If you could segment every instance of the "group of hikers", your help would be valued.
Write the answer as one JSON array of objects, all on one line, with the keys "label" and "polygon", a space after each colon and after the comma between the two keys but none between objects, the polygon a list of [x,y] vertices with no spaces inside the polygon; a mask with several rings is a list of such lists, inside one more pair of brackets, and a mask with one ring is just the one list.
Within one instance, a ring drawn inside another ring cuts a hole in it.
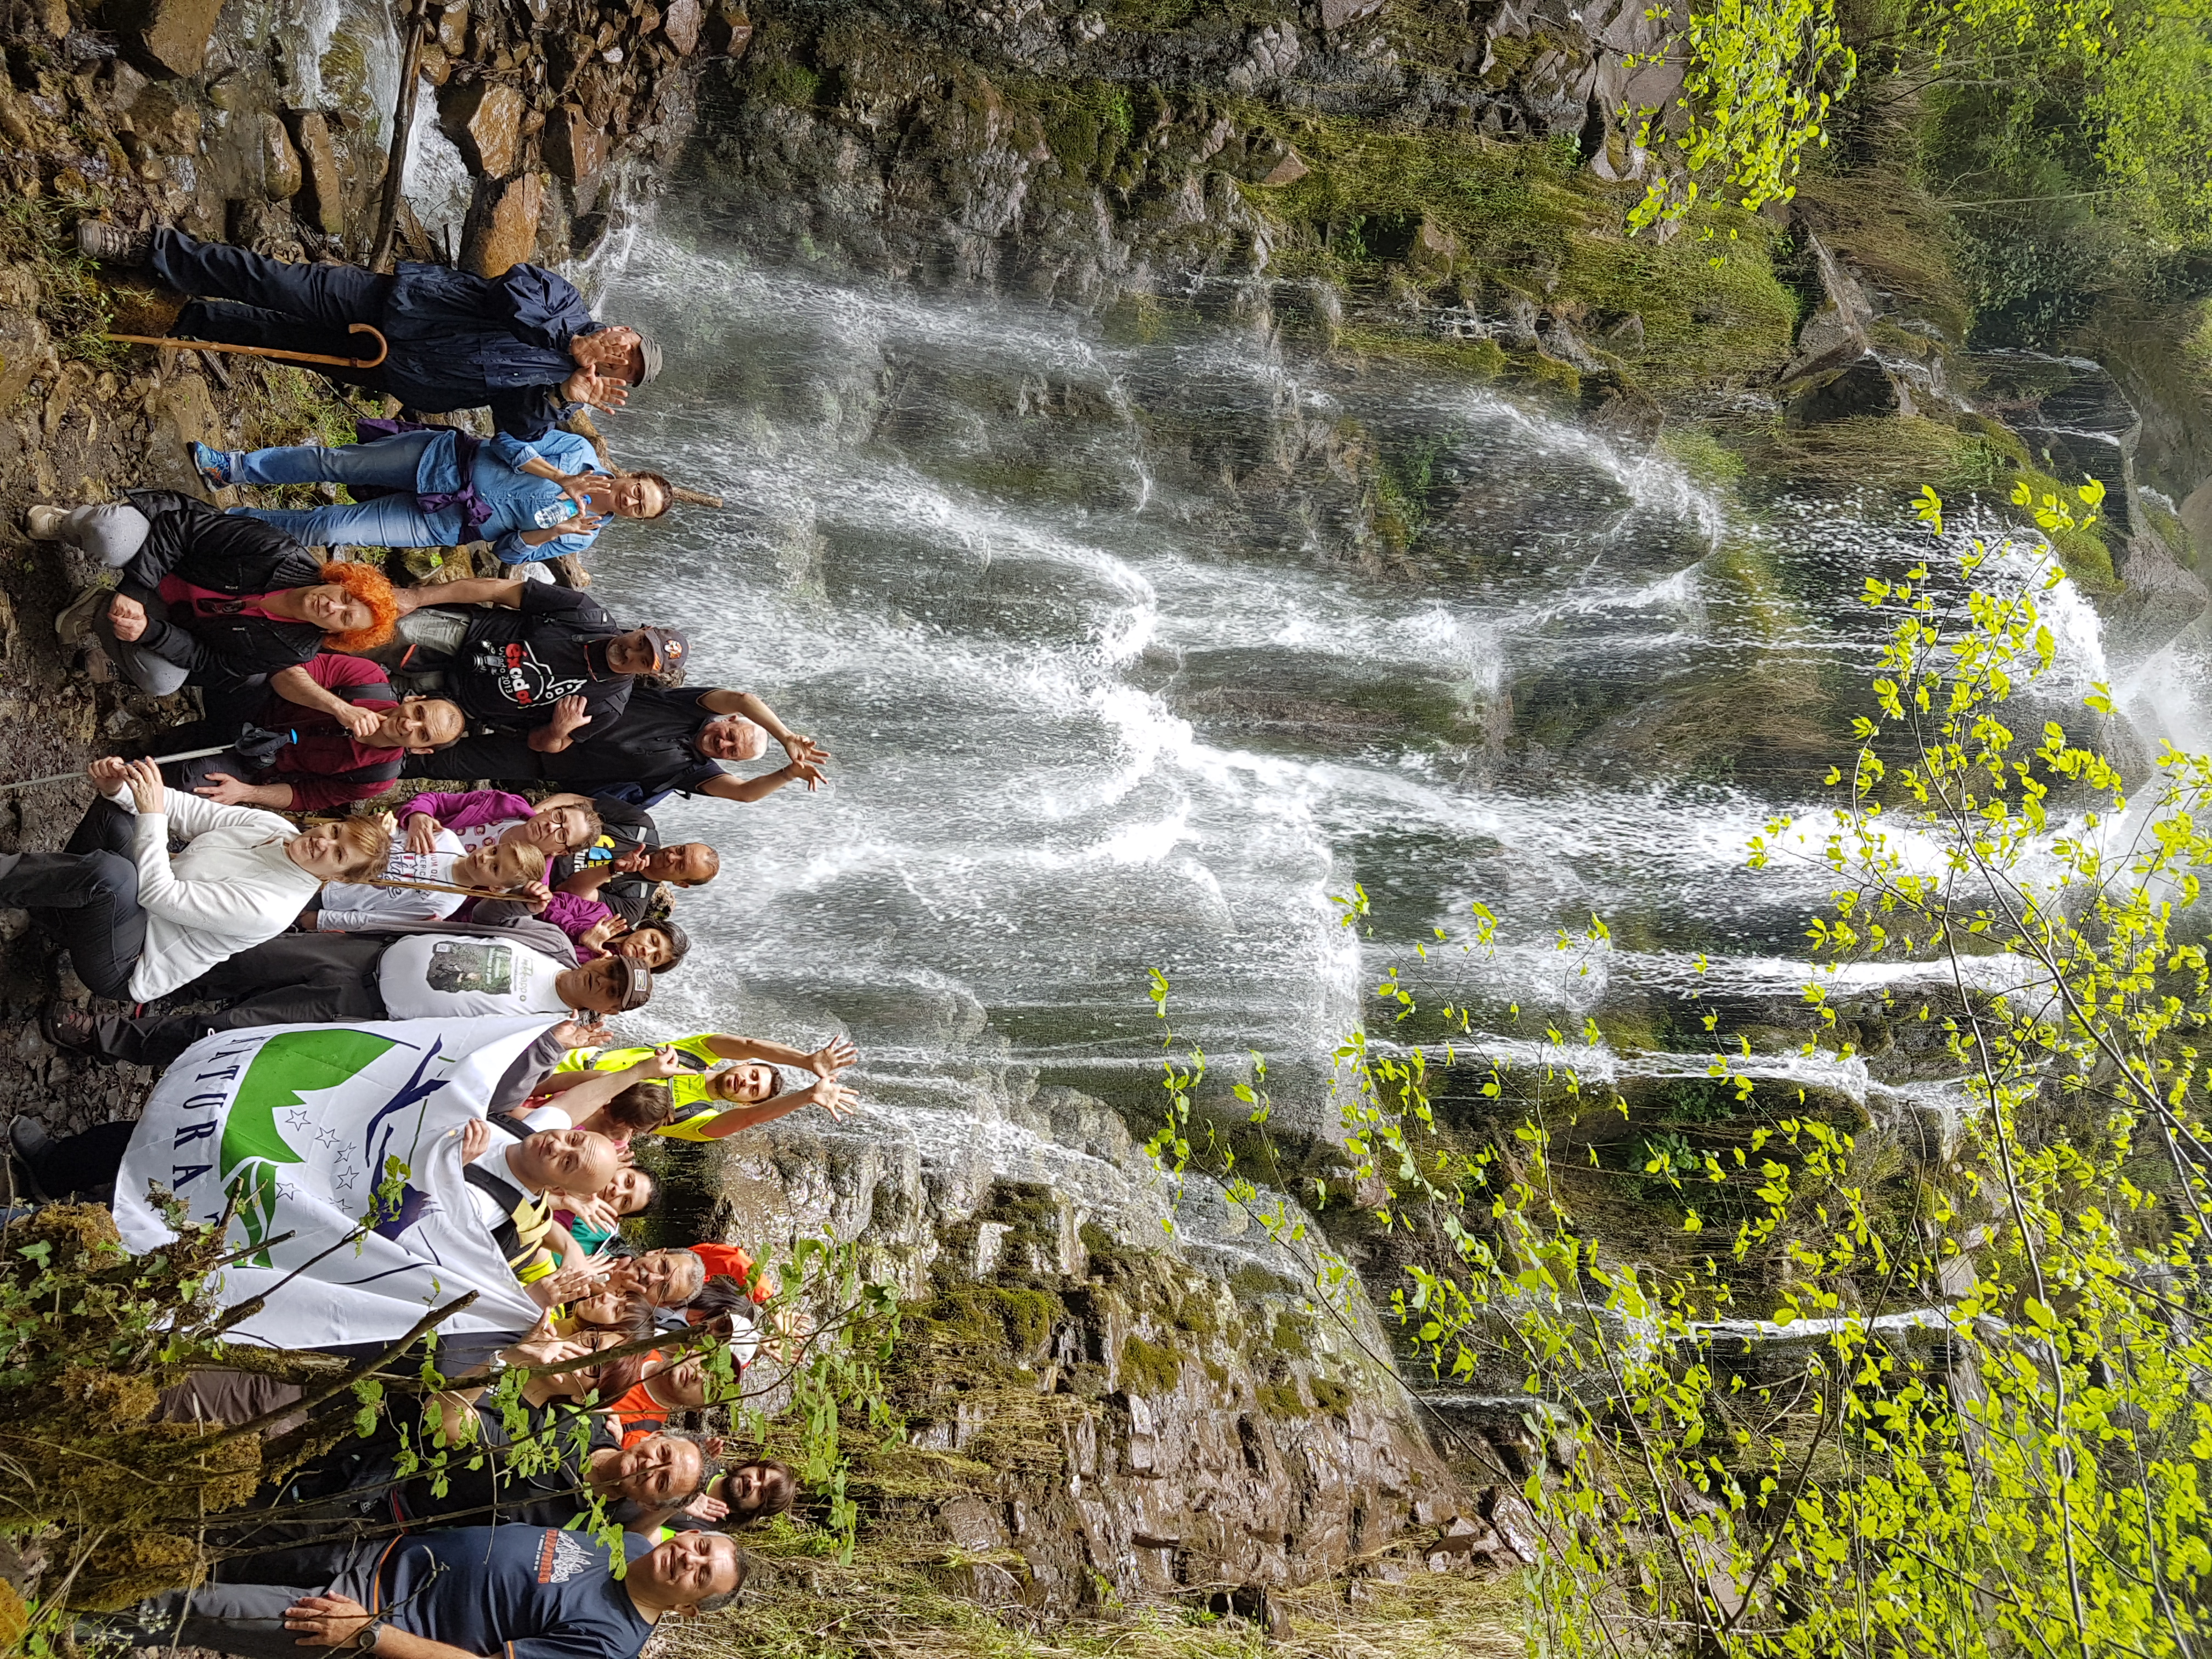
[{"label": "group of hikers", "polygon": [[[671,1425],[730,1393],[747,1366],[793,1334],[749,1253],[722,1242],[636,1251],[621,1234],[659,1195],[631,1149],[642,1136],[715,1140],[813,1104],[838,1117],[854,1107],[849,1042],[807,1049],[724,1032],[626,1044],[602,1022],[647,1006],[659,975],[684,971],[695,946],[675,908],[720,869],[711,845],[664,842],[649,810],[672,792],[753,801],[792,781],[815,787],[829,755],[747,691],[682,685],[691,646],[680,627],[623,624],[581,590],[510,574],[409,588],[331,548],[487,543],[514,566],[586,548],[608,517],[658,517],[673,498],[657,475],[599,471],[593,446],[556,426],[583,406],[615,407],[657,374],[659,350],[635,330],[599,324],[568,282],[526,264],[495,280],[408,263],[390,276],[343,264],[289,264],[163,228],[140,234],[88,222],[79,242],[94,258],[143,267],[189,297],[179,337],[349,356],[364,323],[386,342],[381,362],[332,376],[392,393],[410,417],[489,409],[493,437],[400,418],[348,447],[192,452],[209,485],[340,483],[356,504],[222,512],[191,494],[134,489],[115,502],[30,508],[29,532],[80,548],[100,574],[57,626],[154,696],[198,687],[201,714],[147,754],[93,762],[94,801],[62,850],[0,856],[0,905],[24,909],[106,1012],[58,1000],[41,1018],[47,1040],[85,1060],[164,1067],[250,1030],[422,1020],[540,1021],[477,1118],[453,1132],[465,1201],[529,1313],[489,1340],[446,1351],[444,1389],[303,1466],[210,1531],[223,1555],[209,1583],[147,1601],[107,1622],[126,1641],[269,1656],[322,1644],[419,1659],[511,1654],[631,1659],[662,1615],[714,1610],[738,1592],[747,1569],[729,1529],[792,1504],[792,1471]],[[8,1146],[13,1204],[112,1201],[145,1122],[106,1122],[65,1137],[19,1115]],[[231,1423],[267,1419],[299,1395],[246,1371],[200,1373],[164,1398],[165,1413]],[[389,812],[353,809],[409,777],[477,781],[461,792],[419,791]],[[525,1368],[521,1415],[492,1383],[504,1368]],[[747,778],[725,766],[762,758],[773,740],[785,763]]]}]

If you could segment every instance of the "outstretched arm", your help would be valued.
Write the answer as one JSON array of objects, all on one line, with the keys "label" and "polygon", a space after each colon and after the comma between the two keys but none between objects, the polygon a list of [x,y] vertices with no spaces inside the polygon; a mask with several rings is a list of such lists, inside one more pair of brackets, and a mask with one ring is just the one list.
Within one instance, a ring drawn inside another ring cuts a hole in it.
[{"label": "outstretched arm", "polygon": [[783,768],[749,778],[726,772],[701,784],[696,793],[744,803],[761,800],[791,781],[804,781],[810,792],[817,787],[822,775],[818,766],[810,762],[793,760]]},{"label": "outstretched arm", "polygon": [[447,583],[398,590],[403,613],[426,606],[488,603],[519,609],[525,579],[470,578]]},{"label": "outstretched arm", "polygon": [[738,1107],[723,1112],[697,1132],[700,1139],[716,1139],[772,1121],[809,1105],[819,1104],[838,1121],[859,1104],[857,1093],[826,1077],[805,1091],[787,1091],[757,1105]]}]

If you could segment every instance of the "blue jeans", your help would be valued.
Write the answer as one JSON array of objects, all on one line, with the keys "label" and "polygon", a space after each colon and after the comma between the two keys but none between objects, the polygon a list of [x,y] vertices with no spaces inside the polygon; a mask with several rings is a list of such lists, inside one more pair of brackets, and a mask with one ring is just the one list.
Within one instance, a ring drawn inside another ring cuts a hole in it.
[{"label": "blue jeans", "polygon": [[420,432],[397,434],[372,441],[331,447],[303,445],[266,448],[242,453],[234,471],[237,483],[259,484],[326,482],[403,492],[352,505],[333,505],[311,509],[236,509],[274,525],[309,546],[453,546],[466,538],[465,516],[458,507],[428,515],[417,507],[415,495],[420,456],[437,434]]}]

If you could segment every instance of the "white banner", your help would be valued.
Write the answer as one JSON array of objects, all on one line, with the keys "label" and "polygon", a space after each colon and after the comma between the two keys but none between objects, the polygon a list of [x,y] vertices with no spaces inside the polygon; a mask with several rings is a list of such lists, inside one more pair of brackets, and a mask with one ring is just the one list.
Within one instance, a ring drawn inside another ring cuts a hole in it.
[{"label": "white banner", "polygon": [[[555,1021],[530,1017],[260,1027],[211,1035],[185,1052],[157,1082],[135,1132],[117,1183],[114,1212],[125,1247],[141,1254],[172,1243],[176,1234],[147,1196],[149,1182],[175,1195],[192,1220],[214,1224],[237,1194],[228,1238],[240,1260],[223,1272],[219,1298],[227,1308],[266,1294],[270,1305],[228,1333],[231,1340],[301,1349],[400,1338],[430,1309],[476,1290],[478,1300],[439,1328],[447,1334],[524,1333],[540,1317],[477,1214],[462,1179],[461,1130],[484,1115],[491,1091],[520,1054]],[[364,1223],[374,1230],[344,1243]]]}]

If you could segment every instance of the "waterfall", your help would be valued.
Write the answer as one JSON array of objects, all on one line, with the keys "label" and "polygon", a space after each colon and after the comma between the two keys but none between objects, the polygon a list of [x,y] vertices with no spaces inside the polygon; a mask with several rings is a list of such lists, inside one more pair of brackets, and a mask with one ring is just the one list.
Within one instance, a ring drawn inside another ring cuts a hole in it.
[{"label": "waterfall", "polygon": [[[1747,845],[1774,814],[1818,811],[1886,623],[1856,600],[1866,574],[1897,575],[1929,550],[1907,514],[1790,501],[1751,521],[1662,459],[1632,457],[1464,380],[1328,360],[1179,315],[1151,338],[1120,338],[1086,319],[970,292],[936,293],[757,263],[680,236],[665,214],[604,276],[603,314],[653,330],[671,366],[649,399],[605,423],[617,453],[732,501],[605,538],[599,590],[620,615],[690,627],[693,682],[754,690],[836,752],[830,786],[750,805],[668,802],[663,831],[716,844],[725,874],[687,902],[719,948],[655,996],[655,1030],[850,1028],[878,1091],[1007,1068],[1139,1107],[1153,1091],[1162,1029],[1144,994],[1150,968],[1170,976],[1175,1030],[1232,1070],[1249,1048],[1267,1054],[1281,1122],[1328,1128],[1330,1048],[1384,969],[1494,1018],[1489,1053],[1524,1059],[1618,999],[1682,994],[1794,1005],[1806,978],[1802,926],[1830,884],[1814,859],[1747,871]],[[1857,1062],[1826,1066],[1764,1054],[1751,1072],[1955,1120],[1955,1092],[1883,1091]],[[2045,703],[2057,708],[2104,672],[2094,612],[2066,586],[2045,598],[2061,659]],[[1576,1060],[1600,1076],[1691,1076],[1703,1060],[1598,1048]],[[1480,901],[1502,919],[1495,951],[1437,947]],[[1568,959],[1553,945],[1597,914],[1615,927],[1601,960]],[[1400,479],[1413,533],[1382,531],[1376,477]],[[1339,925],[1355,882],[1369,895],[1370,933]]]}]

